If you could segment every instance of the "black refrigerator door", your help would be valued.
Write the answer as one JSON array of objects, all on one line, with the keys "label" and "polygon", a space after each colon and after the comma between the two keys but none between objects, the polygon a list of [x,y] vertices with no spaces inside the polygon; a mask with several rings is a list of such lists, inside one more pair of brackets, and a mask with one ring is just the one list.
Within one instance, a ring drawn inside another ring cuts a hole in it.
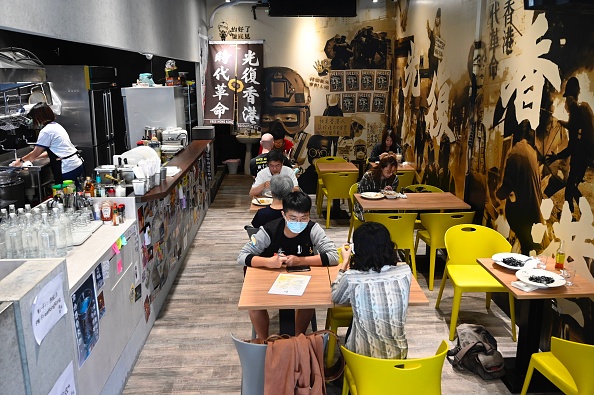
[{"label": "black refrigerator door", "polygon": [[120,88],[113,88],[108,91],[108,101],[110,105],[111,121],[111,128],[112,138],[115,144],[116,154],[120,154],[134,147],[127,147],[127,141],[128,141],[126,133],[125,116],[123,101]]},{"label": "black refrigerator door", "polygon": [[111,139],[110,135],[111,125],[111,116],[108,112],[109,107],[107,91],[101,90],[89,90],[90,100],[91,133],[92,143],[88,145],[96,146],[104,144]]}]

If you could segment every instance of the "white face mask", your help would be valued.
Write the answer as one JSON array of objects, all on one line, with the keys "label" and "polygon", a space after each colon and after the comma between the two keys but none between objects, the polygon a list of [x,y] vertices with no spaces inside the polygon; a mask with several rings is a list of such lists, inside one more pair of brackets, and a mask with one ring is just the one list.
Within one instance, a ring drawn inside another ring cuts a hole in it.
[{"label": "white face mask", "polygon": [[308,222],[288,221],[289,220],[286,221],[287,227],[292,233],[298,234],[302,232],[307,226]]}]

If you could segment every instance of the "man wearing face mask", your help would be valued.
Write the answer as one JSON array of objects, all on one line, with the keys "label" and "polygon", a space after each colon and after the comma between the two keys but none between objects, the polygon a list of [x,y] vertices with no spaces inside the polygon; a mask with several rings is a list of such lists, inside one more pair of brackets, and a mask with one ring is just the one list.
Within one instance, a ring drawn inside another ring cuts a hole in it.
[{"label": "man wearing face mask", "polygon": [[[283,200],[282,218],[269,222],[262,227],[240,251],[237,261],[240,265],[267,268],[279,268],[284,264],[288,266],[334,266],[338,264],[338,255],[336,247],[333,242],[329,239],[320,225],[310,220],[311,198],[302,191],[289,193]],[[269,316],[267,310],[250,310],[249,315],[258,337],[265,340],[268,336]],[[295,335],[305,332],[314,313],[313,309],[296,310],[295,319]]]}]

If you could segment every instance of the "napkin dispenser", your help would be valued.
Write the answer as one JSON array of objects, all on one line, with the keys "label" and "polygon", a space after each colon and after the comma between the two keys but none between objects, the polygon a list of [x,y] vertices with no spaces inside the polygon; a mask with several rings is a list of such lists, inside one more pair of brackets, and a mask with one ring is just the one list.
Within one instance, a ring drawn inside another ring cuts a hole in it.
[{"label": "napkin dispenser", "polygon": [[188,135],[186,130],[179,128],[172,129],[167,129],[162,131],[162,145],[178,145],[184,147],[187,145],[188,139]]}]

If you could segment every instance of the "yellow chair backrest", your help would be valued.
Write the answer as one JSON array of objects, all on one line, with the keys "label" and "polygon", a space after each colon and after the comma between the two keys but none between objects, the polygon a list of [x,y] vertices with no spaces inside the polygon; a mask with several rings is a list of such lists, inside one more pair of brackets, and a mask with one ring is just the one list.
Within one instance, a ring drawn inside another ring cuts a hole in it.
[{"label": "yellow chair backrest", "polygon": [[319,163],[345,163],[348,161],[347,160],[341,157],[335,156],[325,156],[327,157],[322,157],[317,159],[315,162],[315,168],[317,173],[319,174],[319,171],[317,165]]},{"label": "yellow chair backrest", "polygon": [[413,171],[397,171],[396,174],[397,175],[399,180],[398,187],[400,188],[407,187],[415,182],[415,172]]},{"label": "yellow chair backrest", "polygon": [[398,249],[414,249],[414,227],[417,213],[365,213],[365,222],[377,222],[382,224],[389,230],[392,241],[393,241]]},{"label": "yellow chair backrest", "polygon": [[421,223],[428,233],[431,241],[431,247],[438,249],[445,248],[445,242],[444,237],[447,230],[454,225],[463,224],[471,224],[475,213],[473,212],[460,212],[438,213],[421,213],[420,216]]},{"label": "yellow chair backrest", "polygon": [[359,395],[391,395],[396,393],[401,395],[412,394],[441,394],[441,374],[446,354],[448,350],[448,345],[446,341],[442,341],[435,355],[429,357],[413,359],[383,359],[373,358],[354,353],[341,346],[343,356]]},{"label": "yellow chair backrest", "polygon": [[404,191],[407,192],[414,192],[412,193],[419,192],[443,193],[444,191],[443,190],[437,187],[427,184],[412,184],[405,187],[408,191]]},{"label": "yellow chair backrest", "polygon": [[322,178],[324,186],[328,193],[332,199],[337,198],[350,198],[349,193],[350,189],[353,184],[357,182],[358,173],[354,172],[338,172],[336,173],[328,173],[322,174]]},{"label": "yellow chair backrest", "polygon": [[445,234],[445,244],[448,254],[448,265],[453,264],[477,264],[476,258],[490,258],[494,253],[507,252],[511,252],[511,245],[501,234],[494,230],[485,226],[470,224],[460,224],[449,228]]},{"label": "yellow chair backrest", "polygon": [[565,367],[571,375],[575,382],[579,394],[594,394],[594,380],[592,377],[592,372],[591,364],[594,359],[594,345],[585,344],[569,341],[554,337],[551,337],[551,352]]},{"label": "yellow chair backrest", "polygon": [[358,187],[358,183],[355,183],[350,187],[349,192],[349,202],[351,210],[353,209],[355,202],[354,194],[357,193]]}]

